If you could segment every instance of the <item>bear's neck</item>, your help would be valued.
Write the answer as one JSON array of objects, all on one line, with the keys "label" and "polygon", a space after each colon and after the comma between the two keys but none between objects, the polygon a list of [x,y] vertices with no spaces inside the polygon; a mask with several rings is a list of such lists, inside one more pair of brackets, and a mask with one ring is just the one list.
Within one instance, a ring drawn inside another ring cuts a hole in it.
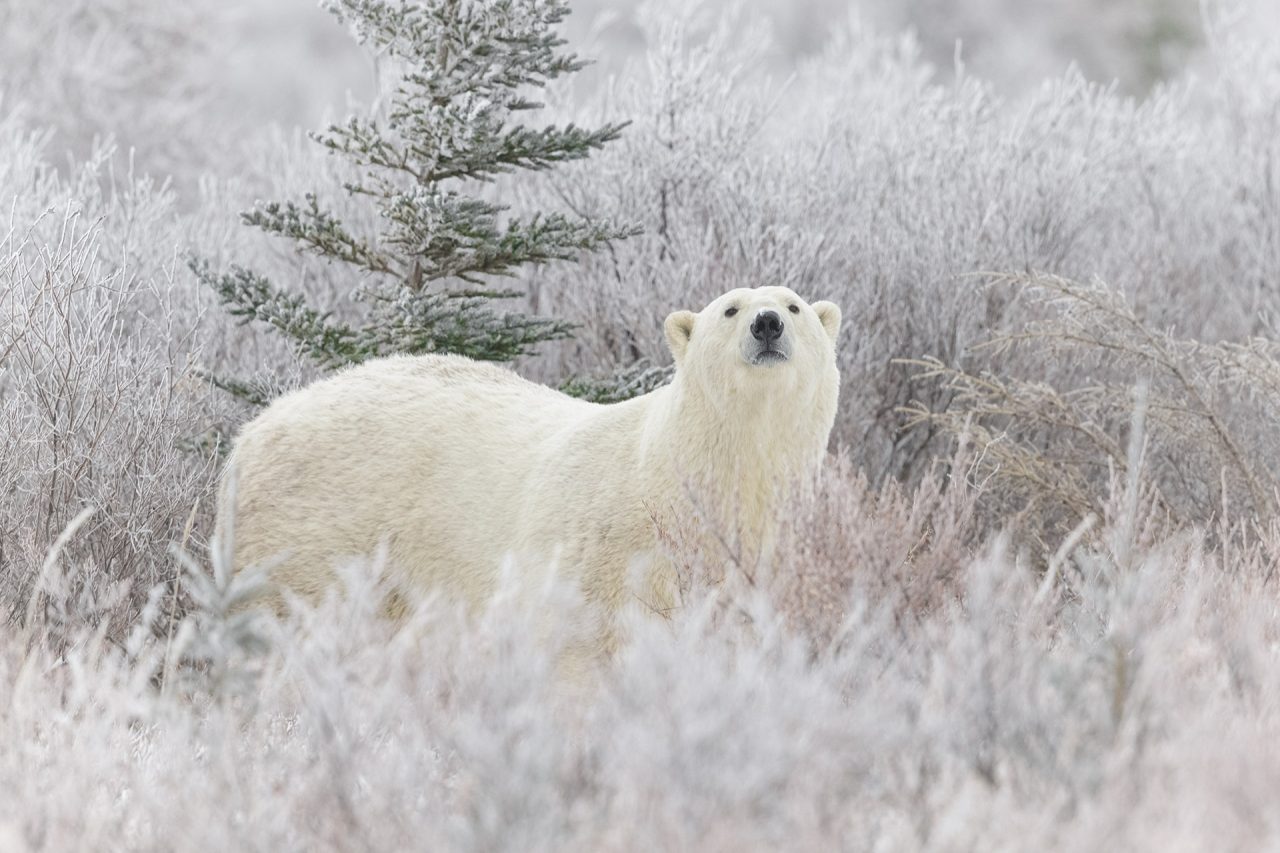
[{"label": "bear's neck", "polygon": [[694,387],[686,385],[678,374],[671,384],[653,394],[658,397],[649,413],[649,445],[643,454],[657,463],[655,469],[674,479],[678,494],[685,495],[693,506],[684,505],[723,529],[717,533],[761,547],[776,516],[779,502],[806,477],[815,472],[825,454],[827,436],[807,413],[806,401],[790,401],[790,405],[762,405],[724,412]]}]

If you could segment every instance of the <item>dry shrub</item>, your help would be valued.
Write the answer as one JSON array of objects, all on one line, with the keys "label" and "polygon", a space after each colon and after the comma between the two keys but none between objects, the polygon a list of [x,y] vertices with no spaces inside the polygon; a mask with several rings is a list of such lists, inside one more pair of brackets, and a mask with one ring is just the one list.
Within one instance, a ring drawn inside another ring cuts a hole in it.
[{"label": "dry shrub", "polygon": [[[1280,538],[1271,528],[1248,548],[1214,550],[1194,531],[1144,544],[1144,517],[1103,519],[1097,534],[1064,550],[1059,583],[1041,586],[1001,542],[973,549],[962,534],[967,488],[878,501],[838,465],[822,490],[872,525],[933,532],[913,553],[886,534],[843,538],[870,564],[936,565],[942,594],[902,619],[911,570],[892,589],[849,567],[853,602],[841,619],[842,639],[815,656],[807,625],[775,607],[767,586],[703,586],[666,620],[644,619],[593,691],[564,702],[540,625],[562,621],[564,602],[497,596],[487,611],[468,616],[436,599],[397,626],[381,618],[377,566],[351,566],[345,593],[249,630],[228,607],[238,581],[223,571],[201,582],[205,607],[168,632],[139,629],[121,646],[104,640],[87,613],[54,645],[46,621],[0,627],[0,729],[23,738],[24,748],[0,752],[0,827],[19,843],[54,849],[396,849],[426,843],[434,849],[773,849],[795,843],[810,849],[1042,849],[1266,847],[1280,837],[1268,791],[1280,777],[1275,643],[1280,634],[1274,573]],[[807,552],[838,567],[840,554],[814,544]],[[795,525],[805,544],[832,531],[807,529],[799,515]],[[81,608],[73,596],[53,608],[74,615]],[[166,617],[162,608],[150,608],[138,624]]]},{"label": "dry shrub", "polygon": [[957,596],[956,573],[971,557],[979,541],[974,521],[977,490],[969,479],[974,464],[963,444],[948,463],[940,464],[912,489],[892,481],[876,491],[865,472],[859,471],[845,454],[836,457],[820,477],[816,491],[798,498],[783,519],[777,557],[772,572],[772,596],[793,629],[802,631],[822,650],[841,640],[853,606],[888,607],[898,620],[914,620]]},{"label": "dry shrub", "polygon": [[570,93],[553,104],[567,119],[633,121],[617,144],[582,165],[547,176],[547,184],[522,189],[515,209],[535,209],[553,200],[588,214],[638,221],[646,233],[574,266],[552,265],[529,272],[526,281],[534,310],[582,324],[574,339],[550,347],[520,366],[530,376],[555,383],[567,375],[601,375],[640,359],[667,364],[661,318],[675,308],[700,306],[732,286],[787,285],[808,299],[833,299],[844,308],[845,327],[839,349],[843,400],[834,438],[877,485],[891,478],[915,481],[949,448],[945,430],[903,430],[900,408],[916,401],[942,412],[954,393],[943,384],[924,384],[898,359],[928,356],[975,374],[1003,367],[975,345],[1007,331],[1022,318],[1007,288],[988,287],[976,273],[1040,270],[1079,280],[1102,279],[1129,294],[1138,317],[1153,329],[1176,328],[1183,339],[1240,341],[1266,332],[1258,318],[1276,310],[1275,182],[1270,179],[1280,149],[1280,114],[1273,107],[1280,76],[1273,43],[1255,46],[1245,26],[1215,33],[1207,70],[1134,99],[1070,71],[1012,100],[970,73],[950,77],[927,64],[910,38],[886,37],[853,20],[832,25],[829,46],[784,83],[763,73],[770,45],[744,21],[723,22],[688,4],[658,3],[636,18],[649,52],[599,91]]},{"label": "dry shrub", "polygon": [[719,528],[703,513],[658,525],[659,548],[672,564],[676,580],[677,610],[656,615],[668,617],[712,595],[718,602],[718,621],[752,629],[763,606],[767,623],[778,615],[789,632],[805,639],[815,653],[829,653],[848,640],[847,633],[865,609],[888,612],[901,628],[914,624],[960,594],[955,573],[972,558],[984,535],[977,523],[978,486],[971,479],[978,466],[962,438],[955,453],[912,487],[892,482],[877,490],[846,454],[832,455],[815,481],[795,490],[779,509],[773,541],[762,550],[749,548],[737,531]]},{"label": "dry shrub", "polygon": [[1153,502],[1167,515],[1166,524],[1206,524],[1219,515],[1266,520],[1276,513],[1280,450],[1273,425],[1280,410],[1280,347],[1266,338],[1216,344],[1181,339],[1142,320],[1124,297],[1100,283],[1079,284],[1050,274],[997,278],[996,285],[1014,284],[1028,302],[1024,309],[1036,317],[1019,331],[994,336],[981,346],[1001,368],[974,372],[934,360],[918,361],[922,380],[939,380],[951,395],[947,409],[935,412],[919,404],[907,409],[911,426],[929,425],[949,432],[970,434],[977,450],[978,476],[990,484],[984,497],[994,512],[1036,533],[1045,549],[1091,513],[1102,513],[1112,483],[1141,474]]},{"label": "dry shrub", "polygon": [[[184,444],[222,414],[218,403],[188,371],[200,347],[195,338],[203,307],[185,294],[171,195],[150,181],[111,178],[95,160],[67,182],[22,159],[29,170],[0,175],[0,194],[13,198],[9,228],[0,240],[0,541],[0,605],[8,618],[21,618],[36,587],[42,558],[69,522],[87,507],[97,510],[66,549],[75,570],[69,582],[92,596],[113,585],[127,591],[103,615],[118,640],[158,580],[174,577],[168,543],[189,540],[210,516],[207,497],[217,471],[212,454],[188,451]],[[27,142],[8,122],[0,123],[0,149],[21,151]]]},{"label": "dry shrub", "polygon": [[217,4],[201,2],[175,6],[144,0],[103,0],[93,3],[46,3],[39,0],[10,0],[0,7],[0,96],[8,108],[19,107],[35,125],[49,129],[58,159],[68,155],[80,161],[92,156],[102,140],[113,138],[122,143],[121,162],[132,159],[134,152],[152,173],[193,176],[192,160],[207,164],[213,151],[226,148],[234,136],[227,126],[236,117],[227,109],[218,121],[209,119],[211,84],[205,73],[214,66],[217,39],[230,40],[229,15]]}]

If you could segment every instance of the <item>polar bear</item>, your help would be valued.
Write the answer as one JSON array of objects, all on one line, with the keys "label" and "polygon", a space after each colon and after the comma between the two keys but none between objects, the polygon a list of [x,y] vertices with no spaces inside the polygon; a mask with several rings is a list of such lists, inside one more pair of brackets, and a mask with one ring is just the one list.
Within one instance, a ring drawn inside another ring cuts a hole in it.
[{"label": "polar bear", "polygon": [[494,594],[504,565],[551,566],[605,617],[597,639],[604,652],[613,644],[608,618],[636,596],[658,611],[671,605],[674,578],[658,547],[655,525],[697,512],[761,545],[766,540],[781,490],[820,467],[836,414],[839,382],[835,348],[842,312],[830,301],[807,303],[786,287],[731,290],[696,313],[678,310],[665,319],[664,332],[676,365],[672,382],[643,396],[609,405],[586,402],[523,379],[508,369],[451,355],[385,358],[357,366],[278,399],[241,430],[229,458],[218,505],[222,536],[232,536],[234,568],[270,564],[272,581],[302,596],[316,596],[333,583],[335,561],[378,551],[417,587],[442,591],[478,607]]}]

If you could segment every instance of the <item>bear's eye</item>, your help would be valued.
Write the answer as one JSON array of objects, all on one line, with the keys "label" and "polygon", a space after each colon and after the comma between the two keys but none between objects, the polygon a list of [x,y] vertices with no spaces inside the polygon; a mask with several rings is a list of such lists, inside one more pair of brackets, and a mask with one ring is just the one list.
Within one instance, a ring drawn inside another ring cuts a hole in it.
[{"label": "bear's eye", "polygon": [[730,307],[725,311],[724,316],[727,317],[731,317],[737,314],[739,309],[736,307]]},{"label": "bear's eye", "polygon": [[794,304],[790,304],[787,309],[793,314],[798,314],[800,309]]}]

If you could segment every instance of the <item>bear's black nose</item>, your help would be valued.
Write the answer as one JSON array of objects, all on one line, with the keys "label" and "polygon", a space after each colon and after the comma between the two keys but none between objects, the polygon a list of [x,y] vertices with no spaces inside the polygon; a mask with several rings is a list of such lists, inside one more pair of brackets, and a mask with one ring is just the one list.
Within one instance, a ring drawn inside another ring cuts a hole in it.
[{"label": "bear's black nose", "polygon": [[783,331],[784,325],[779,313],[772,311],[761,311],[751,325],[751,332],[756,339],[766,343],[770,343],[779,339]]}]

